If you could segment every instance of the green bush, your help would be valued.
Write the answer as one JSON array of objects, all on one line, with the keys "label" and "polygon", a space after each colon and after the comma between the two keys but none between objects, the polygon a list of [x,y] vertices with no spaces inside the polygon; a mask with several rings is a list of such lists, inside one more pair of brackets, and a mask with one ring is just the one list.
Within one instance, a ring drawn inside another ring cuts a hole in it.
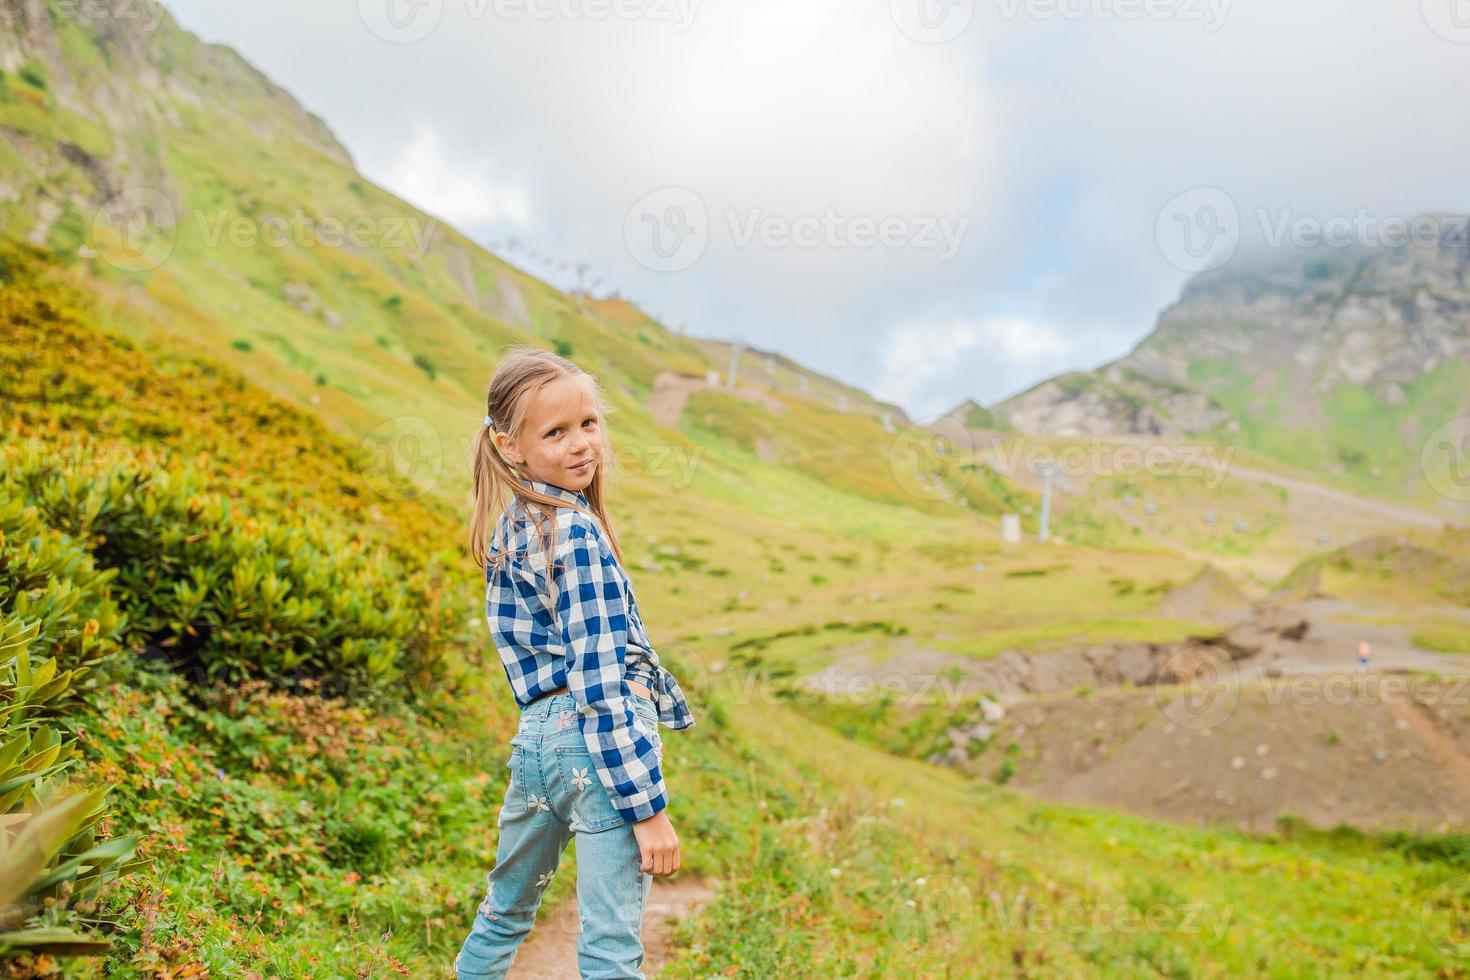
[{"label": "green bush", "polygon": [[119,651],[118,636],[125,624],[108,594],[109,572],[98,571],[82,544],[47,527],[37,509],[23,504],[8,479],[0,480],[0,960],[40,953],[94,953],[107,948],[107,941],[77,930],[80,919],[105,926],[113,917],[98,913],[91,903],[101,886],[137,868],[143,862],[125,863],[138,842],[133,836],[99,841],[96,827],[107,814],[107,787],[75,789],[64,781],[77,763],[76,739],[55,720],[77,706],[95,665]]},{"label": "green bush", "polygon": [[114,573],[113,592],[127,615],[125,640],[135,647],[153,646],[166,653],[177,667],[200,670],[201,680],[312,677],[373,689],[400,677],[404,661],[423,652],[424,616],[410,605],[413,593],[424,594],[425,584],[390,558],[317,514],[264,520],[223,495],[208,492],[198,472],[142,454],[104,461],[86,449],[60,450],[30,442],[4,449],[0,497],[35,508],[47,524],[84,543],[97,565]]}]

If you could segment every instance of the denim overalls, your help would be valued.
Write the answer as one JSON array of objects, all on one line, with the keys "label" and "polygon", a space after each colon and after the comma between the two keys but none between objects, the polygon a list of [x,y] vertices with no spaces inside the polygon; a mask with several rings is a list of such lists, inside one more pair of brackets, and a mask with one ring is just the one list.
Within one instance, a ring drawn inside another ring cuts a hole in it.
[{"label": "denim overalls", "polygon": [[[597,774],[580,728],[577,706],[569,692],[542,697],[521,709],[519,730],[511,741],[510,780],[498,820],[499,836],[495,868],[489,872],[487,893],[454,965],[459,980],[505,977],[521,943],[532,927],[543,891],[556,871],[562,853],[576,834],[577,894],[581,922],[576,945],[581,978],[643,978],[642,921],[653,876],[640,870],[641,854],[630,824],[615,810]],[[662,754],[655,702],[630,692],[633,712]]]}]

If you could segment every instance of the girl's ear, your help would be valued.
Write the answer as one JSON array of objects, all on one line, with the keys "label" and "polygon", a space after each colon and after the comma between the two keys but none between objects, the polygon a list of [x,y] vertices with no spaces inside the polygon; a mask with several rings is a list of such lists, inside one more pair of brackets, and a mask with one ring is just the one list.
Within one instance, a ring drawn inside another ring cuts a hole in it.
[{"label": "girl's ear", "polygon": [[493,433],[493,437],[503,456],[510,461],[514,463],[519,464],[523,462],[519,454],[515,449],[514,444],[509,435],[502,432],[497,431]]}]

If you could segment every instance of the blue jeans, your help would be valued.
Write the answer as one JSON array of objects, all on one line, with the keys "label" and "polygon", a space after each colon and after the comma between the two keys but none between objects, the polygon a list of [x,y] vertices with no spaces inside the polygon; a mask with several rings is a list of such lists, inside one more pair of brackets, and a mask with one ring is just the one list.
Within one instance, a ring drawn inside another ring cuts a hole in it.
[{"label": "blue jeans", "polygon": [[[580,729],[577,706],[569,693],[544,696],[521,710],[519,730],[511,742],[510,779],[498,820],[499,834],[496,863],[488,875],[487,892],[454,965],[459,978],[505,978],[520,945],[532,927],[543,891],[558,867],[561,854],[576,835],[577,895],[580,917],[576,951],[582,978],[644,978],[641,927],[653,875],[641,871],[641,853],[631,827],[616,811],[600,781]],[[656,707],[651,700],[632,694],[633,710],[662,754]]]}]

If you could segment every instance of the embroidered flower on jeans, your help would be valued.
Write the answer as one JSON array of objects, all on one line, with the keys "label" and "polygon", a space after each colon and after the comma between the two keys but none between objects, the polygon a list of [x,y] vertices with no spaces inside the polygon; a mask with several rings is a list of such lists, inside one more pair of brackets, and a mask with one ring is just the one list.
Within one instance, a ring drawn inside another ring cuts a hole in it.
[{"label": "embroidered flower on jeans", "polygon": [[557,728],[562,729],[570,726],[572,723],[571,719],[576,716],[576,712],[571,709],[562,708],[557,723]]},{"label": "embroidered flower on jeans", "polygon": [[544,887],[549,884],[555,872],[555,868],[552,871],[541,873],[536,882],[536,887]]},{"label": "embroidered flower on jeans", "polygon": [[548,797],[544,796],[539,796],[530,793],[528,805],[532,808],[540,808],[546,811],[551,811]]},{"label": "embroidered flower on jeans", "polygon": [[588,775],[589,767],[578,768],[574,767],[572,771],[573,775],[572,781],[579,791],[591,784],[591,780]]}]

